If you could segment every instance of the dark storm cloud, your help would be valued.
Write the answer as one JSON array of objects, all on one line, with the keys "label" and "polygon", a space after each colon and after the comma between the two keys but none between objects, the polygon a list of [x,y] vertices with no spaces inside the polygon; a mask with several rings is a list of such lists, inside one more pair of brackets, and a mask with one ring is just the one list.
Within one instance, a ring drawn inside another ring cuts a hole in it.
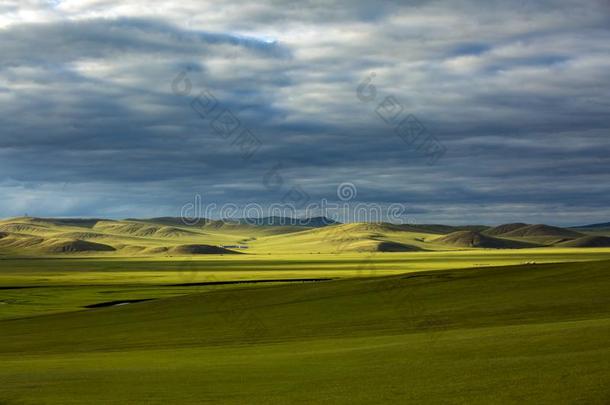
[{"label": "dark storm cloud", "polygon": [[[29,0],[0,10],[0,116],[3,126],[0,136],[0,189],[5,197],[0,204],[0,216],[20,214],[114,216],[174,215],[198,193],[211,203],[279,202],[290,187],[299,186],[314,199],[336,199],[336,185],[348,181],[358,186],[358,201],[385,203],[404,202],[420,222],[499,222],[522,219],[533,222],[575,223],[607,220],[610,107],[610,7],[604,2],[490,2],[310,1],[295,5],[277,1],[262,2],[164,3],[97,1],[48,3]],[[419,152],[403,142],[375,112],[379,102],[391,95],[448,149],[434,166]],[[216,133],[188,104],[205,88],[260,140],[260,147],[249,161],[242,158],[239,147]],[[367,103],[355,97],[358,84],[373,72],[377,98]],[[189,95],[175,95],[170,84],[183,71],[191,84]],[[270,190],[263,181],[276,166],[284,183],[279,190]]]}]

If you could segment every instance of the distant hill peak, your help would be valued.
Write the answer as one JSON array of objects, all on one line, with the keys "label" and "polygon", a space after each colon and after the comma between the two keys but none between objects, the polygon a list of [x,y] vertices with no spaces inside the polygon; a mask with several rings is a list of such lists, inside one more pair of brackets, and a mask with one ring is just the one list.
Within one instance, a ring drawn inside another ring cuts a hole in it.
[{"label": "distant hill peak", "polygon": [[495,236],[501,235],[510,232],[529,226],[529,224],[523,223],[507,223],[485,230],[484,233],[488,235]]},{"label": "distant hill peak", "polygon": [[520,227],[512,231],[502,234],[505,237],[552,237],[575,238],[583,236],[582,234],[569,229],[562,228],[543,224],[538,224],[534,225],[528,225],[524,227]]},{"label": "distant hill peak", "polygon": [[48,246],[45,247],[45,253],[75,253],[98,252],[111,252],[116,250],[115,248],[109,245],[93,242],[80,240],[76,239],[77,240],[47,240]]},{"label": "distant hill peak", "polygon": [[555,246],[568,247],[582,248],[603,247],[610,247],[610,237],[600,236],[587,235],[579,238],[567,241],[562,242],[555,245]]},{"label": "distant hill peak", "polygon": [[439,242],[454,246],[461,247],[484,248],[509,249],[533,247],[536,245],[534,245],[522,242],[502,239],[490,236],[474,231],[457,231],[434,240],[435,242]]},{"label": "distant hill peak", "polygon": [[102,221],[102,219],[94,218],[53,218],[37,217],[24,216],[20,217],[17,217],[5,219],[4,222],[23,222],[40,225],[70,226],[83,227],[90,228],[94,226],[97,222]]},{"label": "distant hill peak", "polygon": [[587,225],[570,227],[570,228],[575,229],[589,229],[606,228],[610,228],[610,222],[605,222],[607,223],[601,223],[591,224]]},{"label": "distant hill peak", "polygon": [[263,226],[299,226],[316,228],[339,224],[337,221],[323,216],[304,218],[299,218],[276,216],[269,216],[271,217],[251,218],[242,218],[235,221],[239,223],[244,224]]}]

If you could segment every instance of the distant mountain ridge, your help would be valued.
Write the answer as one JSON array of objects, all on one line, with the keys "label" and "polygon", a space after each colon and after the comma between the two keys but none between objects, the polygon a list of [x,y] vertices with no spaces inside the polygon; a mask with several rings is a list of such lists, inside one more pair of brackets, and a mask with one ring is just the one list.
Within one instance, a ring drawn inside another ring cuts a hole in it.
[{"label": "distant mountain ridge", "polygon": [[435,240],[435,242],[439,242],[454,246],[463,247],[470,247],[504,249],[509,249],[528,248],[535,247],[535,245],[529,243],[498,238],[490,236],[474,231],[456,231]]},{"label": "distant mountain ridge", "polygon": [[256,225],[261,226],[303,226],[316,228],[339,224],[341,223],[334,220],[323,216],[306,218],[299,218],[276,216],[269,216],[271,217],[251,218],[245,218],[237,219],[236,221],[242,224]]},{"label": "distant mountain ridge", "polygon": [[495,236],[500,235],[514,231],[521,228],[526,227],[529,225],[525,223],[509,223],[507,224],[503,224],[486,230],[483,232],[487,235]]},{"label": "distant mountain ridge", "polygon": [[567,241],[557,244],[557,246],[568,247],[578,247],[582,248],[589,247],[610,247],[610,237],[600,236],[587,235],[579,238]]},{"label": "distant mountain ridge", "polygon": [[607,223],[600,223],[585,225],[579,226],[575,226],[569,228],[573,229],[591,229],[606,228],[610,228],[610,222],[605,222]]},{"label": "distant mountain ridge", "polygon": [[502,234],[505,237],[531,237],[544,236],[546,237],[551,236],[555,237],[576,238],[584,235],[568,229],[552,226],[541,224],[537,224],[535,225],[530,225],[524,226]]},{"label": "distant mountain ridge", "polygon": [[317,228],[331,225],[340,224],[340,222],[334,220],[323,216],[304,218],[300,218],[277,216],[268,216],[270,217],[232,218],[214,220],[206,218],[189,218],[187,219],[179,217],[160,217],[143,219],[131,218],[124,219],[127,221],[144,222],[176,226],[198,226],[213,223],[222,223],[261,226],[299,226]]}]

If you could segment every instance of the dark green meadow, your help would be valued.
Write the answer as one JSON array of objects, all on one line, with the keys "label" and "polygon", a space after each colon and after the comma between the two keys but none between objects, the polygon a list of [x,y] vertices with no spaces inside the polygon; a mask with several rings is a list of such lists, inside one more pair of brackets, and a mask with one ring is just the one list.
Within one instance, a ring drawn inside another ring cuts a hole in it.
[{"label": "dark green meadow", "polygon": [[410,273],[385,277],[349,278],[323,282],[207,287],[183,295],[118,306],[0,320],[0,404],[139,403],[497,403],[571,403],[606,404],[610,397],[610,261],[576,263],[527,265]]}]

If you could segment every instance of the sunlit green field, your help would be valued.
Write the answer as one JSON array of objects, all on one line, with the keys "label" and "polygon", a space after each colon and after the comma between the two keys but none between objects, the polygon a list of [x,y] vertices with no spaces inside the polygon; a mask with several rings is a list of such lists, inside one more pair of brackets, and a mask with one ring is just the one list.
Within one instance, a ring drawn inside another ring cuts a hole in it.
[{"label": "sunlit green field", "polygon": [[[502,250],[473,250],[438,252],[381,253],[267,255],[258,254],[171,258],[163,257],[145,259],[141,258],[87,258],[77,257],[67,258],[21,259],[7,258],[0,261],[0,319],[44,313],[79,309],[86,305],[122,299],[156,298],[194,293],[204,289],[228,288],[225,286],[209,286],[196,284],[226,281],[251,280],[269,280],[368,277],[385,276],[420,271],[523,264],[529,262],[543,263],[610,259],[610,249],[580,249],[540,248],[536,249]],[[245,283],[230,288],[244,287]]]},{"label": "sunlit green field", "polygon": [[[0,221],[0,404],[104,404],[233,403],[237,404],[352,403],[567,403],[608,404],[610,392],[610,247],[560,247],[567,240],[581,246],[593,242],[577,232],[545,226],[528,227],[538,234],[505,238],[433,226],[402,228],[387,224],[345,224],[322,228],[252,226],[211,222],[188,228],[175,219],[111,221],[60,220],[23,217]],[[475,240],[531,248],[484,248],[468,245]],[[204,250],[198,255],[187,254],[193,244]],[[209,252],[232,245],[234,251]]]},{"label": "sunlit green field", "polygon": [[[309,283],[204,287],[196,293],[121,306],[64,312],[48,315],[0,321],[0,402],[9,404],[130,403],[437,403],[571,403],[606,404],[609,397],[610,357],[610,261],[566,263],[435,271],[382,277],[361,277]],[[161,292],[148,281],[133,286],[135,297],[146,288]],[[294,274],[308,274],[304,260],[294,260]],[[33,289],[21,290],[34,301],[44,292]],[[50,279],[58,264],[43,262]],[[376,264],[394,266],[397,259],[385,257]],[[106,271],[121,272],[121,264],[109,262]],[[78,273],[77,265],[63,271]],[[244,275],[257,270],[243,269]]]}]

